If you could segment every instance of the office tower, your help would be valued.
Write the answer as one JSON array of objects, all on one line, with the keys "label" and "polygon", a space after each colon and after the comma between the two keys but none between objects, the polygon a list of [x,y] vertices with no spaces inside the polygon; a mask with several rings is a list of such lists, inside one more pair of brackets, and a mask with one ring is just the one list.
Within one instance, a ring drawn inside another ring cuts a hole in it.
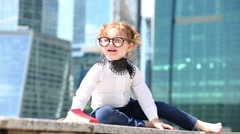
[{"label": "office tower", "polygon": [[21,26],[26,26],[30,28],[30,29],[34,29],[34,31],[44,33],[44,34],[56,37],[57,36],[57,32],[58,12],[58,0],[29,0],[20,0],[19,9],[19,18],[18,25]]},{"label": "office tower", "polygon": [[0,111],[0,116],[21,117],[46,118],[51,119],[55,119],[66,116],[66,112],[70,106],[72,91],[71,92],[72,86],[71,69],[71,49],[70,42],[47,36],[44,34],[38,33],[31,30],[29,31],[10,31],[0,32],[0,75],[0,87],[1,91],[0,96],[0,106],[2,107]]},{"label": "office tower", "polygon": [[151,50],[152,52],[151,47],[151,18],[149,17],[142,17],[141,22],[141,37],[142,41],[140,55],[140,65],[139,67],[144,78],[144,80],[151,91]]},{"label": "office tower", "polygon": [[240,0],[214,0],[210,1],[206,0],[155,0],[155,13],[153,19],[153,43],[152,84],[152,91],[156,99],[166,101],[192,114],[202,120],[210,122],[222,122],[225,130],[234,131],[240,131],[239,125],[240,111],[240,94],[239,90],[240,84],[240,72],[238,69],[240,65],[238,61],[240,57],[239,37],[240,33]]},{"label": "office tower", "polygon": [[84,40],[85,26],[86,10],[86,5],[85,7],[86,0],[74,0],[74,10],[73,17],[74,15],[73,19],[74,17],[73,26],[73,41],[71,41],[75,44],[77,44],[84,43],[85,39]]},{"label": "office tower", "polygon": [[[10,62],[8,67],[14,66],[10,68],[4,68],[0,71],[5,74],[0,76],[3,81],[8,83],[6,88],[6,83],[0,84],[2,90],[8,90],[12,85],[17,86],[10,89],[16,92],[16,97],[12,100],[11,95],[2,93],[2,96],[7,95],[5,96],[11,100],[5,99],[0,103],[5,105],[10,101],[14,101],[15,104],[9,106],[8,110],[3,110],[1,114],[3,116],[25,117],[44,118],[57,118],[64,117],[70,106],[71,100],[73,93],[73,79],[71,75],[72,71],[71,58],[71,47],[70,42],[57,38],[58,8],[58,0],[50,0],[52,1],[44,0],[11,0],[9,1],[1,1],[0,15],[1,14],[0,20],[1,42],[1,54],[5,54],[0,58],[2,61],[1,65],[3,65],[6,60]],[[19,74],[15,77],[14,71],[15,64]],[[20,62],[17,58],[13,59],[12,57],[20,57],[24,63]],[[28,54],[21,57],[22,53]],[[22,63],[24,68],[19,67]],[[16,52],[11,54],[11,50]],[[15,113],[10,115],[13,111]]]},{"label": "office tower", "polygon": [[20,29],[24,27],[26,28],[33,29],[38,32],[48,35],[56,37],[57,35],[58,12],[58,1],[56,0],[50,0],[52,1],[44,0],[11,0],[7,1],[1,0],[0,10],[1,18],[0,16],[0,21],[1,27],[0,25],[1,30],[15,30]]}]

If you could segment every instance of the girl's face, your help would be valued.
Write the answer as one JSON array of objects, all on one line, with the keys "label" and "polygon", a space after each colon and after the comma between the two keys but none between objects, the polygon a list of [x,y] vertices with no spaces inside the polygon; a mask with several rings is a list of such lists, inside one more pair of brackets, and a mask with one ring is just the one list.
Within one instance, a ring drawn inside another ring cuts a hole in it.
[{"label": "girl's face", "polygon": [[[101,47],[101,49],[103,53],[108,59],[112,61],[114,60],[118,60],[126,56],[126,54],[132,50],[133,48],[133,43],[130,43],[126,40],[123,41],[123,45],[120,47],[115,47],[113,44],[113,40],[110,40],[109,45],[105,47]],[[113,39],[117,37],[121,37],[122,38],[127,39],[126,35],[122,32],[121,33],[118,29],[114,28],[110,28],[112,29],[109,29],[107,38]]]}]

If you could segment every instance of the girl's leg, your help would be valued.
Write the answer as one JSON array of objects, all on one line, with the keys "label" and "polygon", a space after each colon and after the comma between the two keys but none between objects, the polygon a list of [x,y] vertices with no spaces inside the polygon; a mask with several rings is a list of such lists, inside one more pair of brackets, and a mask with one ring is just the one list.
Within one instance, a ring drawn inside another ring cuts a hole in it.
[{"label": "girl's leg", "polygon": [[194,127],[197,121],[197,118],[171,105],[164,102],[158,101],[155,102],[158,110],[158,114],[159,118],[162,118],[167,120],[187,130],[192,130]]},{"label": "girl's leg", "polygon": [[145,123],[141,120],[136,119],[132,117],[127,116],[126,114],[120,111],[116,108],[115,108],[108,106],[104,106],[92,112],[91,111],[91,116],[96,117],[94,118],[98,119],[99,123],[108,124],[121,125],[132,126],[141,127],[145,127]]},{"label": "girl's leg", "polygon": [[170,121],[183,128],[187,130],[191,130],[194,128],[196,128],[203,131],[207,132],[216,133],[220,133],[222,129],[222,125],[221,123],[217,123],[215,124],[206,122],[199,120],[195,117],[179,109],[164,102],[158,102],[160,101],[156,102],[155,101],[158,110],[158,114],[160,118],[163,118]]},{"label": "girl's leg", "polygon": [[[187,130],[192,130],[194,127],[198,119],[185,112],[180,110],[175,107],[164,102],[158,101],[155,102],[158,110],[158,114],[159,118],[162,118],[167,120]],[[144,121],[146,127],[154,127],[148,120],[146,116],[142,110],[137,100],[135,100],[131,99],[127,106],[124,107],[119,109],[120,111],[124,112],[127,116],[142,120]]]},{"label": "girl's leg", "polygon": [[[198,119],[189,114],[185,112],[180,110],[175,107],[164,102],[158,101],[155,102],[158,110],[158,114],[159,118],[162,118],[167,120],[187,130],[192,130],[194,127]],[[146,127],[154,127],[151,123],[146,120],[148,120],[146,116],[142,110],[137,100],[131,99],[127,106],[123,107],[124,108],[119,108],[120,111],[124,113],[129,117],[134,117],[132,118],[138,119],[144,121]]]}]

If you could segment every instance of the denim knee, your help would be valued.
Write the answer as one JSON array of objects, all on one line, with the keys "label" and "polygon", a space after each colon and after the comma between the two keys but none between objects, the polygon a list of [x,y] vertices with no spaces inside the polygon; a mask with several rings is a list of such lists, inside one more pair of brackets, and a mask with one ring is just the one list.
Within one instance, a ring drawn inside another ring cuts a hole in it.
[{"label": "denim knee", "polygon": [[113,117],[115,110],[113,107],[108,106],[104,106],[100,108],[95,111],[95,118],[98,119],[99,123],[105,123],[107,124],[112,123],[113,119],[112,119],[114,116]]}]

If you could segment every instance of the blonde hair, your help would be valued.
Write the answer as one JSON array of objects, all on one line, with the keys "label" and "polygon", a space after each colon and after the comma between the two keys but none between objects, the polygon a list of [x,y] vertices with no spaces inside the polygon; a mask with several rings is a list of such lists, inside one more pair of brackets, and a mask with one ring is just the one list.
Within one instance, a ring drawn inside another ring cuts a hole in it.
[{"label": "blonde hair", "polygon": [[[107,23],[109,24],[104,24],[100,26],[99,33],[97,35],[97,40],[100,37],[104,36],[108,36],[108,32],[111,28],[115,28],[119,30],[119,32],[125,34],[127,39],[128,39],[133,43],[133,47],[135,48],[141,44],[141,40],[140,35],[135,29],[134,27],[130,25],[126,22],[122,21],[116,21],[118,22]],[[125,55],[128,57],[129,54]]]}]

